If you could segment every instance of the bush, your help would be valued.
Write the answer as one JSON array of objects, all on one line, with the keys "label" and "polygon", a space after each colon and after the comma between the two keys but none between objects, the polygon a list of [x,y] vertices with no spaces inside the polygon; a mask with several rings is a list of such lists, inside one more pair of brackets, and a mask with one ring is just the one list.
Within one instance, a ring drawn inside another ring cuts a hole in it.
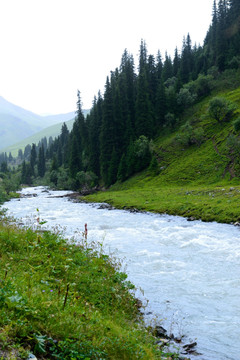
[{"label": "bush", "polygon": [[184,85],[184,89],[188,89],[192,95],[193,96],[197,97],[201,97],[209,95],[213,86],[212,81],[213,83],[213,76],[211,75],[203,75],[201,73],[195,81],[190,81],[188,84]]},{"label": "bush", "polygon": [[200,146],[204,140],[204,131],[202,127],[194,128],[193,129],[192,125],[188,122],[180,128],[181,132],[176,136],[176,141],[183,145],[188,146],[196,144],[198,146]]},{"label": "bush", "polygon": [[212,118],[219,122],[226,121],[230,120],[233,114],[236,109],[236,105],[227,100],[223,97],[214,97],[210,102],[208,111],[211,118]]},{"label": "bush", "polygon": [[189,90],[185,88],[181,88],[177,96],[177,101],[178,105],[182,106],[183,110],[184,109],[188,107],[192,104],[193,104],[197,97],[197,95],[193,93],[192,95]]},{"label": "bush", "polygon": [[238,156],[238,155],[240,152],[240,140],[235,136],[231,134],[227,139],[226,144],[226,146],[230,153],[235,154]]}]

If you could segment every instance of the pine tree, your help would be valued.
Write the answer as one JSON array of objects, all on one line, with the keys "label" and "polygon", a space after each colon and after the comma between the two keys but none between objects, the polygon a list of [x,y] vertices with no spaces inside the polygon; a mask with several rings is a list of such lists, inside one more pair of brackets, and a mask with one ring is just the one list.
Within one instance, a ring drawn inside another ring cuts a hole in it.
[{"label": "pine tree", "polygon": [[78,172],[82,170],[82,150],[79,132],[79,126],[77,121],[75,121],[73,125],[73,128],[71,134],[69,161],[69,169],[71,177],[74,178]]},{"label": "pine tree", "polygon": [[37,156],[36,146],[33,142],[31,149],[30,158],[30,163],[32,175],[34,175],[34,168],[36,164]]},{"label": "pine tree", "polygon": [[153,109],[150,98],[149,84],[148,80],[147,63],[147,52],[146,45],[142,40],[140,48],[139,67],[139,74],[137,80],[137,85],[136,108],[136,122],[135,128],[137,137],[144,135],[148,137],[152,137],[154,121],[153,120]]},{"label": "pine tree", "polygon": [[130,138],[134,136],[135,126],[135,109],[136,87],[136,76],[134,70],[134,60],[132,55],[129,55],[127,51],[125,50],[121,60],[119,79],[118,83],[121,100],[122,115],[124,119],[124,125],[125,129],[124,134],[124,149],[126,149],[128,145]]},{"label": "pine tree", "polygon": [[224,70],[226,66],[227,48],[226,29],[227,17],[227,13],[226,2],[223,0],[219,0],[218,7],[218,11],[217,17],[218,19],[217,24],[217,28],[216,49],[216,62],[218,67],[220,71]]},{"label": "pine tree", "polygon": [[38,174],[41,178],[42,177],[45,175],[45,169],[46,171],[45,164],[45,157],[44,146],[43,143],[40,147],[38,157],[38,162],[37,166],[38,170]]},{"label": "pine tree", "polygon": [[165,117],[167,109],[167,102],[165,90],[165,87],[161,78],[159,81],[157,90],[156,95],[156,104],[155,108],[156,120],[157,128],[158,128],[163,125],[165,121]]},{"label": "pine tree", "polygon": [[82,109],[81,98],[80,92],[78,89],[77,96],[77,104],[76,119],[77,123],[78,121],[79,134],[82,146],[82,148],[86,149],[88,145],[88,137],[86,124],[84,116]]},{"label": "pine tree", "polygon": [[21,161],[23,158],[23,153],[22,149],[19,149],[18,152],[18,157]]},{"label": "pine tree", "polygon": [[115,183],[117,179],[117,175],[119,163],[118,158],[117,152],[116,151],[114,146],[112,153],[111,158],[109,165],[108,172],[108,176],[106,185],[109,186]]},{"label": "pine tree", "polygon": [[[115,131],[113,111],[113,96],[112,89],[108,76],[107,78],[105,88],[103,107],[103,114],[101,131],[100,138],[100,152],[101,172],[101,176],[105,184],[109,183],[108,182],[108,171],[110,164],[112,153],[115,143]],[[112,80],[113,83],[113,78]],[[112,76],[113,77],[113,73]]]},{"label": "pine tree", "polygon": [[189,34],[188,34],[186,40],[184,36],[183,43],[181,58],[180,67],[179,72],[180,78],[183,84],[187,83],[191,78],[193,67],[193,57],[192,52],[191,39]]},{"label": "pine tree", "polygon": [[117,180],[121,182],[125,181],[127,178],[127,166],[126,157],[125,153],[124,153],[121,158],[120,163],[118,169],[117,176]]},{"label": "pine tree", "polygon": [[162,74],[162,78],[164,82],[173,76],[173,67],[171,58],[167,53],[166,51],[165,56],[165,60],[163,66]]},{"label": "pine tree", "polygon": [[162,74],[163,66],[162,59],[160,51],[158,51],[157,56],[156,68],[157,80],[158,81],[162,79]]},{"label": "pine tree", "polygon": [[93,172],[99,177],[100,175],[100,134],[102,122],[102,106],[103,100],[101,95],[99,91],[98,96],[98,98],[94,97],[93,105],[89,115],[87,117],[87,121],[89,132],[89,167],[88,169]]},{"label": "pine tree", "polygon": [[31,176],[31,166],[30,164],[25,162],[25,159],[22,164],[21,171],[21,183],[24,184],[31,185],[32,181]]}]

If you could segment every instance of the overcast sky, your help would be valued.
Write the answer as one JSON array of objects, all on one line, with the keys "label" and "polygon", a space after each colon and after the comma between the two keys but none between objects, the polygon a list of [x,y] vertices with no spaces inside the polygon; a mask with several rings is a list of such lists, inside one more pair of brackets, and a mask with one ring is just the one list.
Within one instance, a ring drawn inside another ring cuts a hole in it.
[{"label": "overcast sky", "polygon": [[121,57],[125,48],[135,57],[135,65],[138,65],[138,54],[141,38],[146,41],[148,53],[155,55],[159,49],[164,59],[165,50],[172,55],[176,46],[181,49],[183,37],[189,32],[193,43],[202,44],[211,21],[212,6],[213,0],[82,0],[0,0],[0,95],[9,101],[24,108],[40,114],[47,113],[55,114],[76,111],[77,89],[81,91],[83,108],[90,108],[94,95],[103,90],[107,75],[113,70],[120,65]]}]

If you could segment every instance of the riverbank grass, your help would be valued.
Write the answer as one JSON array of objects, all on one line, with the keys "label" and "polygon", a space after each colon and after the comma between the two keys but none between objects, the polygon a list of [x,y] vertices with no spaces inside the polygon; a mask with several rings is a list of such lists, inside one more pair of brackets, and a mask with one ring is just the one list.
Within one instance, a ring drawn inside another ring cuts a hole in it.
[{"label": "riverbank grass", "polygon": [[88,201],[105,202],[121,209],[125,208],[130,209],[136,208],[137,210],[148,211],[162,214],[166,213],[170,215],[178,215],[193,219],[200,219],[204,221],[215,221],[223,223],[231,223],[240,222],[240,213],[239,209],[240,199],[240,185],[222,183],[196,186],[189,184],[180,186],[159,184],[156,178],[150,178],[141,182],[141,179],[132,179],[129,184],[119,185],[105,192],[100,192],[87,196]]},{"label": "riverbank grass", "polygon": [[20,229],[15,225],[11,225],[5,220],[1,219],[0,230],[0,359],[27,359],[29,353],[33,353],[39,359],[137,359],[172,359],[168,353],[164,355],[156,344],[156,338],[146,330],[140,316],[136,298],[130,293],[135,290],[133,285],[128,281],[125,273],[120,272],[120,265],[112,258],[102,253],[101,246],[93,243],[89,246],[81,235],[79,244],[66,242],[61,236],[47,231],[43,233],[33,231],[29,229]]}]

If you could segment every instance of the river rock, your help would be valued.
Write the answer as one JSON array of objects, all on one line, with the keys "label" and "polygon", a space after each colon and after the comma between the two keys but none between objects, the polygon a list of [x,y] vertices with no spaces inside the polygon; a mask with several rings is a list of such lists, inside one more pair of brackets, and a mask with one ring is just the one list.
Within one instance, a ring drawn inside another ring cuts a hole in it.
[{"label": "river rock", "polygon": [[188,353],[194,350],[192,349],[197,346],[197,342],[192,342],[194,343],[191,343],[183,345],[183,349]]},{"label": "river rock", "polygon": [[195,221],[197,219],[195,217],[191,216],[192,217],[188,217],[187,220],[188,221]]},{"label": "river rock", "polygon": [[27,360],[37,360],[36,356],[35,355],[30,353]]},{"label": "river rock", "polygon": [[167,334],[167,330],[162,327],[163,326],[157,325],[153,330],[154,335],[157,337],[161,338],[170,339],[170,338]]},{"label": "river rock", "polygon": [[103,204],[99,205],[98,209],[104,209],[113,210],[114,209],[112,205],[105,203],[101,203]]}]

